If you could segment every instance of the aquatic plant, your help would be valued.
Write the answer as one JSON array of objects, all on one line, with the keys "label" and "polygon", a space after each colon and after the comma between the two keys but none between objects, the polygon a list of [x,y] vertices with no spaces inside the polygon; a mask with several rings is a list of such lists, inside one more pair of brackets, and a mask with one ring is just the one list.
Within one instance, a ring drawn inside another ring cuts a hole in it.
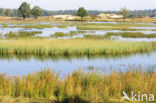
[{"label": "aquatic plant", "polygon": [[36,35],[37,34],[41,34],[43,32],[41,31],[19,31],[17,32],[10,32],[6,34],[5,35],[6,38],[11,38],[24,37],[32,37]]},{"label": "aquatic plant", "polygon": [[144,71],[140,69],[134,68],[135,69],[130,71],[124,72],[113,72],[110,74],[102,74],[98,72],[91,72],[87,73],[82,71],[75,71],[71,74],[69,74],[62,78],[60,78],[58,74],[55,73],[48,69],[49,70],[42,70],[39,72],[33,73],[26,76],[18,77],[20,76],[13,76],[15,77],[4,75],[6,74],[0,74],[0,96],[8,96],[14,98],[22,97],[27,98],[34,99],[42,101],[42,100],[47,101],[55,101],[63,103],[66,101],[68,103],[80,103],[82,102],[75,102],[78,101],[83,101],[82,103],[102,103],[106,102],[119,103],[119,102],[123,103],[125,101],[121,101],[122,96],[122,92],[124,91],[130,96],[130,92],[133,91],[134,93],[138,93],[138,92],[142,93],[151,94],[156,94],[156,77],[155,79],[156,73],[153,71]]},{"label": "aquatic plant", "polygon": [[120,32],[116,33],[112,32],[110,32],[106,34],[105,37],[118,36],[126,37],[137,38],[156,38],[156,34],[145,34],[141,32]]},{"label": "aquatic plant", "polygon": [[68,33],[61,32],[57,32],[53,34],[51,34],[51,37],[57,37],[55,38],[59,37],[72,36],[72,34]]},{"label": "aquatic plant", "polygon": [[50,37],[60,37],[71,36],[78,35],[82,33],[86,33],[88,31],[70,31],[70,33],[58,32],[57,32],[53,34],[52,33]]},{"label": "aquatic plant", "polygon": [[142,30],[140,31],[144,31],[147,29],[134,29],[129,27],[156,27],[153,25],[140,24],[126,23],[119,23],[115,24],[111,23],[80,23],[82,24],[77,24],[77,29],[82,30],[121,30],[128,31],[129,30],[138,31]]},{"label": "aquatic plant", "polygon": [[13,54],[20,55],[25,54],[25,55],[29,54],[38,55],[97,55],[101,54],[108,55],[130,54],[137,53],[145,52],[149,52],[152,51],[152,43],[146,43],[142,42],[138,43],[132,42],[112,41],[108,40],[104,40],[86,39],[74,39],[62,40],[64,39],[58,40],[54,40],[46,39],[40,38],[42,39],[34,38],[29,38],[25,39],[19,38],[20,39],[1,40],[0,41],[0,54],[2,55]]}]

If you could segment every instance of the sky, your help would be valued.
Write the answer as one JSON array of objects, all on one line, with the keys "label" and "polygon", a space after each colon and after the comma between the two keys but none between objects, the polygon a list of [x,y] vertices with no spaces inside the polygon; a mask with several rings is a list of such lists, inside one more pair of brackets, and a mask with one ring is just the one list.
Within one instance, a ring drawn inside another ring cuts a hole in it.
[{"label": "sky", "polygon": [[31,6],[31,8],[36,5],[37,5],[44,9],[49,10],[67,10],[74,9],[74,10],[79,8],[80,7],[84,7],[88,10],[119,10],[124,7],[125,7],[131,10],[137,10],[152,9],[156,9],[156,0],[0,0],[0,8],[18,8],[23,1],[28,2]]}]

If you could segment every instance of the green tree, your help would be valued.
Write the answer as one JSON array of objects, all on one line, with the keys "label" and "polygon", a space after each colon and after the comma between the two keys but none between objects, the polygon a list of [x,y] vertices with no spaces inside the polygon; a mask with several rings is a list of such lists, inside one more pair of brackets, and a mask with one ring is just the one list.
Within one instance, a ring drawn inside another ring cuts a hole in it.
[{"label": "green tree", "polygon": [[123,17],[124,21],[128,16],[129,18],[130,13],[128,9],[127,8],[123,8],[120,10],[120,14],[124,16]]},{"label": "green tree", "polygon": [[82,7],[80,7],[76,14],[76,15],[81,17],[82,20],[84,17],[88,16],[88,11],[86,10]]},{"label": "green tree", "polygon": [[30,17],[30,13],[31,9],[30,11],[30,5],[28,3],[24,2],[20,5],[20,6],[18,10],[18,14],[19,16],[24,18],[24,19],[28,17]]},{"label": "green tree", "polygon": [[6,16],[9,16],[11,11],[9,10],[11,9],[8,9],[4,10],[3,14]]},{"label": "green tree", "polygon": [[31,12],[34,18],[35,17],[37,19],[39,15],[40,17],[42,13],[42,9],[38,6],[34,6],[34,7],[31,11]]}]

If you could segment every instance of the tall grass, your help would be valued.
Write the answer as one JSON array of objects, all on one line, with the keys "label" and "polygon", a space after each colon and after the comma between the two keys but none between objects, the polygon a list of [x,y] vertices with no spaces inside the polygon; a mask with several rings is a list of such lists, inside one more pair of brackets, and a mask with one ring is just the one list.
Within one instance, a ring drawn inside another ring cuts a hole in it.
[{"label": "tall grass", "polygon": [[153,25],[140,24],[126,23],[119,23],[115,24],[111,23],[83,23],[81,24],[77,24],[77,29],[82,30],[121,30],[128,31],[126,30],[140,31],[138,30],[144,31],[148,29],[133,29],[128,27],[156,27]]},{"label": "tall grass", "polygon": [[[112,100],[117,100],[119,101],[115,103],[117,103],[121,102],[122,95],[122,91],[128,92],[126,93],[130,95],[130,92],[133,91],[134,93],[138,93],[138,92],[142,93],[151,94],[156,94],[156,77],[155,79],[156,73],[153,71],[143,71],[136,69],[138,70],[133,70],[125,72],[126,73],[113,72],[110,74],[103,74],[96,72],[92,72],[88,73],[81,71],[76,71],[71,74],[66,75],[63,79],[59,78],[59,75],[49,70],[42,70],[39,72],[33,74],[29,74],[26,76],[21,77],[15,76],[13,77],[7,76],[4,74],[0,74],[0,96],[20,97],[37,98],[55,101],[59,101],[61,102],[66,100],[66,103],[109,103]],[[75,101],[71,102],[71,100],[75,100],[75,98],[78,98],[82,100],[89,101],[87,102],[77,102]],[[116,102],[111,102],[114,103]]]},{"label": "tall grass", "polygon": [[1,28],[33,28],[42,29],[46,28],[50,28],[54,27],[50,24],[37,24],[39,23],[33,24],[29,24],[27,23],[23,25],[22,24],[20,25],[11,26],[8,24],[2,24],[4,25],[0,27]]},{"label": "tall grass", "polygon": [[53,34],[51,34],[51,37],[59,37],[72,36],[80,34],[87,33],[87,31],[70,31],[70,33],[58,32],[57,32]]},{"label": "tall grass", "polygon": [[152,51],[152,43],[145,43],[125,42],[115,41],[105,40],[87,39],[77,39],[59,40],[39,39],[35,39],[31,38],[33,39],[16,39],[4,40],[0,40],[0,53],[1,55],[8,54],[18,54],[16,55],[24,54],[43,55],[93,55],[102,54],[111,55],[126,54],[139,53],[144,52],[148,52]]},{"label": "tall grass", "polygon": [[118,36],[126,37],[137,38],[156,38],[156,34],[145,34],[141,32],[122,32],[116,33],[110,32],[106,34],[105,37]]},{"label": "tall grass", "polygon": [[31,32],[27,31],[19,31],[17,32],[10,32],[6,34],[5,35],[6,38],[11,38],[24,37],[32,37],[38,34],[41,34],[43,32],[39,31],[29,31]]}]

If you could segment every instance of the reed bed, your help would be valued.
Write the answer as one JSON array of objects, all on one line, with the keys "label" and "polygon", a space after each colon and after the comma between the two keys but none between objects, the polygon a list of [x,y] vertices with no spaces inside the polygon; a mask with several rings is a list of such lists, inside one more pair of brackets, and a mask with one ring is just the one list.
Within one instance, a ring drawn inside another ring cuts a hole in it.
[{"label": "reed bed", "polygon": [[41,34],[43,32],[41,31],[20,31],[16,32],[10,32],[6,34],[5,35],[6,38],[12,38],[25,37],[32,37],[38,34]]},{"label": "reed bed", "polygon": [[[40,72],[29,74],[26,76],[21,77],[17,76],[11,77],[12,76],[7,76],[4,74],[0,74],[0,96],[7,96],[15,98],[20,97],[30,98],[51,101],[57,101],[56,103],[122,103],[125,101],[121,101],[122,96],[122,92],[125,91],[130,96],[131,90],[135,93],[146,93],[147,95],[152,94],[156,94],[156,73],[153,71],[143,71],[139,69],[133,70],[125,72],[113,72],[110,74],[103,74],[96,72],[91,72],[87,73],[82,71],[75,71],[71,74],[69,74],[62,78],[58,77],[60,75],[55,73],[50,70],[41,70]],[[56,102],[49,102],[51,103],[55,103]]]},{"label": "reed bed", "polygon": [[156,34],[152,33],[151,34],[147,34],[140,32],[115,32],[117,33],[113,32],[109,32],[104,35],[89,35],[91,34],[84,35],[84,38],[100,39],[110,39],[112,35],[113,36],[120,36],[130,38],[156,38]]},{"label": "reed bed", "polygon": [[147,43],[139,42],[141,43],[129,42],[114,41],[106,40],[87,39],[71,39],[65,40],[61,39],[59,40],[55,39],[51,40],[47,39],[36,39],[31,38],[27,39],[14,39],[0,40],[0,54],[2,55],[13,54],[20,55],[24,54],[43,55],[95,55],[99,54],[110,55],[129,54],[137,53],[148,52],[152,51],[152,43]]},{"label": "reed bed", "polygon": [[[40,24],[38,23],[34,24],[30,24],[26,23],[26,24],[21,25],[23,24],[19,25],[15,24],[1,24],[4,26],[0,26],[0,28],[33,28],[42,29],[46,28],[50,28],[54,27],[50,24]],[[10,25],[11,25],[11,26],[10,27]]]},{"label": "reed bed", "polygon": [[87,31],[70,31],[70,33],[58,32],[55,33],[50,35],[50,37],[57,37],[55,38],[60,37],[72,36],[77,35],[87,33]]},{"label": "reed bed", "polygon": [[133,29],[129,27],[156,27],[153,25],[140,24],[126,23],[119,23],[115,24],[111,23],[83,23],[81,24],[77,24],[77,29],[82,30],[121,30],[128,31],[129,30],[138,31],[142,30],[140,31],[145,31],[148,29]]}]

